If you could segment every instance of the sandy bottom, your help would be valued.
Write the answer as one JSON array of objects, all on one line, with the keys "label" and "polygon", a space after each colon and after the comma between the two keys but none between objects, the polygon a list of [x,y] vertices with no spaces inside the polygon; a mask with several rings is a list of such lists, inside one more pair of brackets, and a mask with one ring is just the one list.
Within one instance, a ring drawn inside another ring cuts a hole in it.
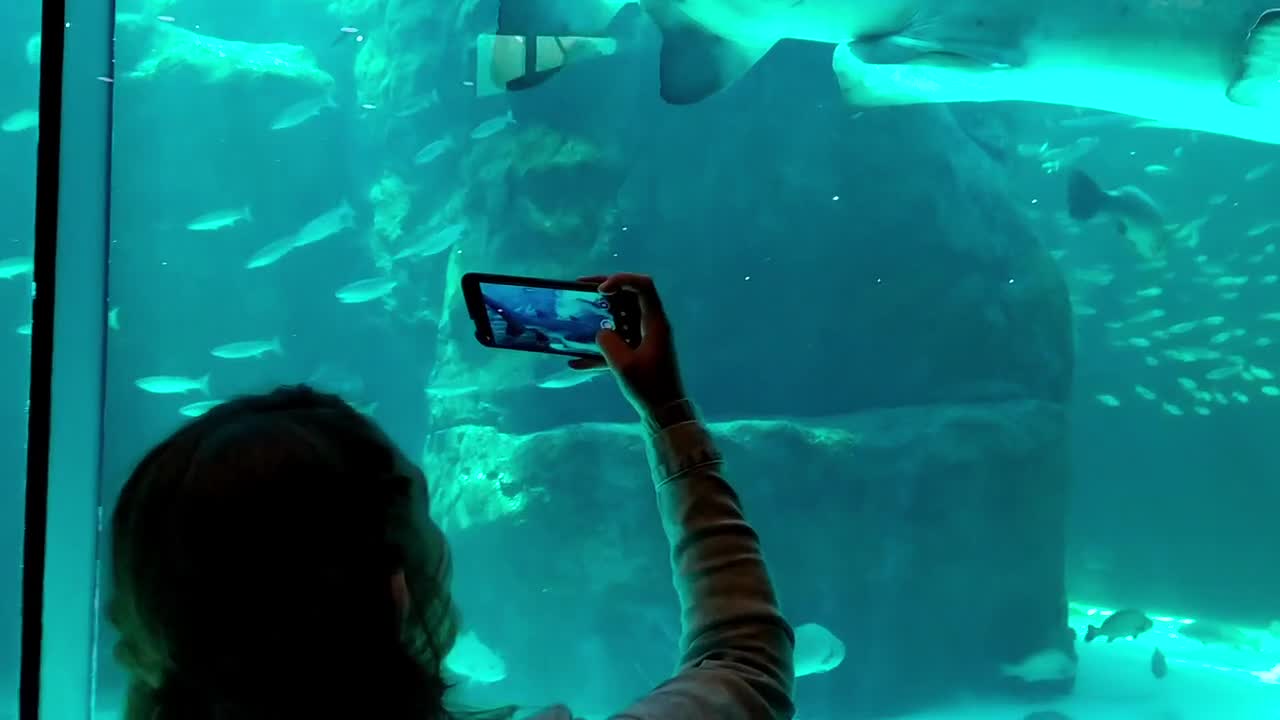
[{"label": "sandy bottom", "polygon": [[[1280,720],[1280,638],[1257,631],[1261,648],[1244,650],[1205,644],[1177,635],[1181,621],[1160,617],[1152,630],[1133,640],[1077,642],[1079,657],[1076,688],[1072,695],[1047,704],[1023,704],[985,700],[954,704],[892,719],[897,720],[1023,720],[1029,713],[1054,710],[1073,720]],[[806,707],[804,700],[804,677],[797,680],[797,720],[843,720],[839,713],[829,713],[829,708]],[[1151,655],[1157,646],[1166,655],[1169,675],[1157,680],[1151,673]],[[1097,625],[1102,619],[1072,612],[1071,625],[1081,633],[1090,620]],[[94,720],[118,720],[116,708],[98,708]],[[588,713],[583,720],[604,720],[608,714]]]},{"label": "sandy bottom", "polygon": [[[1034,711],[1056,711],[1074,720],[1280,720],[1280,639],[1265,636],[1260,650],[1241,650],[1214,645],[1208,646],[1175,634],[1180,623],[1175,620],[1157,620],[1153,630],[1134,640],[1078,642],[1079,662],[1075,692],[1070,696],[1051,703],[1034,705],[985,701],[941,707],[931,711],[903,716],[899,720],[1020,720]],[[1156,680],[1150,671],[1152,653],[1157,647],[1166,655],[1169,675]],[[829,720],[818,714],[805,714],[802,677],[798,682],[799,720]],[[1072,618],[1072,625],[1082,632],[1089,618]]]}]

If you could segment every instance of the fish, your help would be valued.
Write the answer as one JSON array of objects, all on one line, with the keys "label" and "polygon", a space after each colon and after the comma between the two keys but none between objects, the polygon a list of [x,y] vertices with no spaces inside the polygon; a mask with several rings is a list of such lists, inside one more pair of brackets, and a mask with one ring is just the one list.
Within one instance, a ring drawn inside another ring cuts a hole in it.
[{"label": "fish", "polygon": [[794,628],[795,640],[794,657],[795,677],[829,672],[838,667],[846,657],[846,645],[825,627],[815,623],[805,623]]},{"label": "fish", "polygon": [[1253,168],[1244,175],[1245,182],[1254,182],[1263,178],[1270,174],[1277,164],[1274,162],[1269,162]]},{"label": "fish", "polygon": [[1280,229],[1280,222],[1268,221],[1250,227],[1246,232],[1246,237],[1258,237],[1268,233],[1276,229]]},{"label": "fish", "polygon": [[512,111],[508,111],[506,114],[486,120],[475,127],[470,133],[470,137],[475,140],[479,140],[488,138],[497,134],[516,122]]},{"label": "fish", "polygon": [[563,389],[577,386],[591,381],[603,375],[602,371],[566,369],[547,376],[536,383],[537,388],[550,389]]},{"label": "fish", "polygon": [[359,29],[352,26],[345,26],[340,28],[337,35],[331,45],[331,46],[335,46],[344,40],[349,37],[361,38]]},{"label": "fish", "polygon": [[339,107],[331,94],[323,96],[304,99],[285,108],[273,121],[271,125],[271,130],[279,130],[292,128],[298,126],[319,115],[327,109]]},{"label": "fish", "polygon": [[413,159],[414,164],[419,165],[426,165],[437,159],[454,146],[454,140],[450,137],[445,137],[430,143],[417,152]]},{"label": "fish", "polygon": [[426,94],[413,97],[406,101],[404,105],[393,114],[397,118],[407,118],[431,108],[440,102],[440,98],[438,89],[434,89]]},{"label": "fish", "polygon": [[179,408],[179,413],[184,416],[193,418],[201,416],[224,402],[220,400],[208,400],[206,401],[200,401],[187,404]]},{"label": "fish", "polygon": [[1100,627],[1092,625],[1088,626],[1085,637],[1085,643],[1091,642],[1097,637],[1105,637],[1109,643],[1118,638],[1135,638],[1153,627],[1155,623],[1141,611],[1134,608],[1118,611],[1107,617]]},{"label": "fish", "polygon": [[451,672],[464,677],[473,682],[487,684],[496,683],[506,678],[507,670],[504,659],[481,641],[473,631],[468,631],[459,635],[444,661],[445,667]]},{"label": "fish", "polygon": [[[1273,0],[1236,0],[1232,2],[1116,2],[1112,0],[778,0],[646,0],[640,5],[662,31],[658,94],[669,104],[696,104],[735,83],[784,38],[835,45],[831,65],[847,102],[864,107],[930,103],[1021,101],[1089,109],[1131,116],[1150,126],[1200,131],[1280,145],[1280,11]],[[622,0],[500,0],[495,38],[617,37],[609,27],[630,3]],[[535,70],[514,78],[495,77],[495,83],[516,91],[536,86],[559,74],[539,63]],[[477,76],[483,78],[490,62],[506,71],[495,53],[478,52]]]},{"label": "fish", "polygon": [[190,221],[186,226],[187,230],[202,232],[215,231],[235,226],[243,222],[252,222],[253,218],[250,206],[245,206],[240,208],[221,209],[203,214]]},{"label": "fish", "polygon": [[481,387],[477,385],[453,384],[437,384],[433,383],[423,390],[429,397],[441,399],[464,397],[480,391]]},{"label": "fish", "polygon": [[292,235],[272,242],[261,248],[250,256],[245,265],[246,269],[254,269],[267,266],[279,261],[296,247],[296,239]]},{"label": "fish", "polygon": [[427,257],[435,255],[446,250],[456,243],[466,231],[468,226],[464,223],[455,223],[430,234],[402,249],[393,256],[396,261],[410,257]]},{"label": "fish", "polygon": [[1089,129],[1103,127],[1129,127],[1133,122],[1133,118],[1122,115],[1105,113],[1103,114],[1078,114],[1072,117],[1062,119],[1057,122],[1058,127],[1072,129]]},{"label": "fish", "polygon": [[33,257],[25,256],[15,256],[0,259],[0,279],[11,279],[19,276],[32,274],[34,270],[34,261]]},{"label": "fish", "polygon": [[1162,679],[1168,675],[1168,666],[1166,658],[1159,648],[1154,648],[1151,659],[1151,671],[1154,677],[1158,679]]},{"label": "fish", "polygon": [[38,110],[32,109],[24,109],[16,112],[7,117],[0,125],[0,131],[11,133],[17,133],[38,128],[39,122],[39,115]]},{"label": "fish", "polygon": [[1059,648],[1046,648],[1028,656],[1017,663],[1001,665],[1001,675],[1017,678],[1028,683],[1048,682],[1074,678],[1076,674],[1076,662]]},{"label": "fish", "polygon": [[396,287],[397,283],[394,279],[383,277],[374,277],[353,282],[344,286],[335,292],[335,295],[341,303],[351,304],[368,302],[386,296]]},{"label": "fish", "polygon": [[1041,163],[1042,169],[1048,173],[1055,173],[1073,166],[1098,147],[1102,140],[1095,136],[1085,136],[1077,139],[1062,147],[1050,147],[1046,144],[1041,147],[1035,156]]},{"label": "fish", "polygon": [[1088,222],[1098,218],[1104,218],[1115,223],[1118,231],[1132,243],[1142,257],[1152,259],[1164,257],[1171,242],[1173,233],[1165,219],[1162,210],[1145,192],[1135,186],[1126,186],[1110,191],[1104,190],[1085,172],[1076,170],[1071,173],[1068,185],[1068,212],[1073,219],[1080,222]]},{"label": "fish", "polygon": [[39,66],[42,47],[42,33],[36,33],[29,37],[25,45],[25,54],[28,64]]},{"label": "fish", "polygon": [[158,394],[184,394],[194,391],[198,391],[206,395],[210,394],[209,382],[211,377],[207,374],[199,378],[192,378],[180,376],[147,376],[135,380],[135,385],[147,392]]},{"label": "fish", "polygon": [[212,349],[211,354],[216,357],[227,359],[259,358],[265,354],[269,353],[284,354],[279,338],[275,337],[268,340],[255,340],[234,342],[221,345]]},{"label": "fish", "polygon": [[1191,623],[1185,624],[1178,630],[1178,634],[1191,639],[1197,640],[1206,645],[1213,644],[1221,645],[1237,649],[1259,651],[1261,647],[1260,641],[1237,627],[1210,621],[1197,620]]},{"label": "fish", "polygon": [[317,243],[344,230],[355,227],[355,212],[347,200],[343,199],[339,205],[312,219],[293,236],[293,247],[298,248]]}]

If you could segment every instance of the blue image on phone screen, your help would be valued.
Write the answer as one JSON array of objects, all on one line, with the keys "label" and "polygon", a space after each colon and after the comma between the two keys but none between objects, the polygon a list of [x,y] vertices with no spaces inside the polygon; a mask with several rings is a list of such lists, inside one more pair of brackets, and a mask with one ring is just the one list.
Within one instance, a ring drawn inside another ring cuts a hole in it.
[{"label": "blue image on phone screen", "polygon": [[608,298],[598,292],[480,283],[480,289],[495,345],[506,348],[598,353],[595,336],[603,328],[612,330],[614,326]]}]

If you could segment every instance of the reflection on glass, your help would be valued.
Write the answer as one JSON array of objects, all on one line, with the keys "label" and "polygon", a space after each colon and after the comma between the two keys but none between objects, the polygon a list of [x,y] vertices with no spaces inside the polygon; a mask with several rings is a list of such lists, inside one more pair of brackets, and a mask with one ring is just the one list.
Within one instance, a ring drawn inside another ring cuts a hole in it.
[{"label": "reflection on glass", "polygon": [[38,117],[41,3],[37,0],[16,0],[0,5],[0,76],[4,79],[0,102],[0,717],[8,717],[17,710],[17,683],[20,653],[20,575],[26,460],[27,410],[32,299],[36,149]]}]

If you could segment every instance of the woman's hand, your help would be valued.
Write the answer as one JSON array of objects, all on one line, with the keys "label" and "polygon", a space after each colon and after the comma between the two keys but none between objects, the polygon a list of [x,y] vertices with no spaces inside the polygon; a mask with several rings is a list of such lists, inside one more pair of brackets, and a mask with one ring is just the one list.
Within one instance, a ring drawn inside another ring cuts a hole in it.
[{"label": "woman's hand", "polygon": [[596,338],[605,359],[583,358],[570,361],[570,367],[582,370],[598,369],[606,364],[613,372],[624,394],[642,417],[648,417],[656,411],[685,397],[677,362],[671,329],[653,280],[647,275],[620,273],[615,275],[580,278],[582,282],[599,283],[599,290],[604,296],[627,290],[637,294],[641,311],[642,342],[633,350],[614,330],[601,330]]}]

